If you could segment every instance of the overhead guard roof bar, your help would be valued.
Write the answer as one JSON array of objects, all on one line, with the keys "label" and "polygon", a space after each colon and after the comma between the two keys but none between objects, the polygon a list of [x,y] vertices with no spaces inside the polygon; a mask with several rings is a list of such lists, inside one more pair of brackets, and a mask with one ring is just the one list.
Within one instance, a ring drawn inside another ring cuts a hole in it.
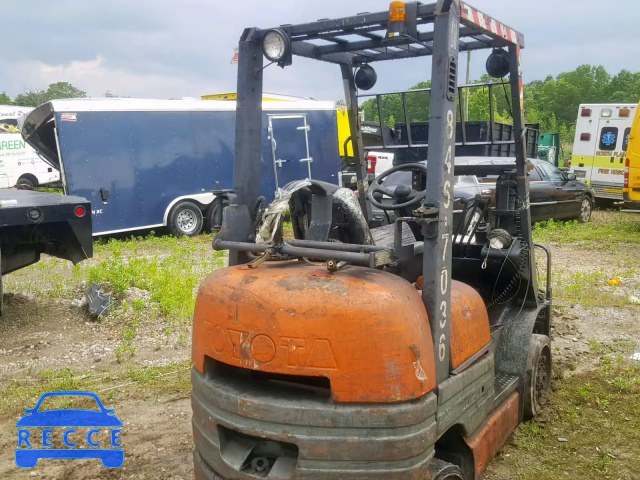
[{"label": "overhead guard roof bar", "polygon": [[[292,53],[296,55],[332,63],[356,65],[360,63],[428,56],[433,54],[434,31],[418,32],[417,39],[402,37],[384,40],[389,20],[388,11],[378,13],[364,13],[357,16],[331,20],[327,19],[305,24],[280,26],[290,35],[292,43]],[[459,31],[459,52],[508,46],[512,44],[524,46],[524,37],[520,33],[489,16],[471,7],[465,3],[461,3],[461,15]],[[433,24],[435,20],[436,4],[418,4],[417,26]],[[313,42],[319,40],[332,43],[321,45]]]}]

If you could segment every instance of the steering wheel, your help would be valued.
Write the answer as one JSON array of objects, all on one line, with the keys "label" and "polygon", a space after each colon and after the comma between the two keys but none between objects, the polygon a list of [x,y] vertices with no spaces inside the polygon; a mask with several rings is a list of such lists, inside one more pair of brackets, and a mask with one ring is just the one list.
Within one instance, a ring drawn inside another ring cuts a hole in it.
[{"label": "steering wheel", "polygon": [[[384,180],[388,178],[391,174],[402,171],[419,172],[427,173],[427,166],[423,164],[414,163],[396,166],[386,171],[379,176],[371,183],[367,192],[367,200],[375,207],[381,210],[390,211],[395,211],[418,205],[427,195],[426,189],[422,191],[416,191],[409,185],[397,185],[393,191],[382,186]],[[391,205],[381,203],[382,195],[386,195],[394,199],[395,203]]]}]

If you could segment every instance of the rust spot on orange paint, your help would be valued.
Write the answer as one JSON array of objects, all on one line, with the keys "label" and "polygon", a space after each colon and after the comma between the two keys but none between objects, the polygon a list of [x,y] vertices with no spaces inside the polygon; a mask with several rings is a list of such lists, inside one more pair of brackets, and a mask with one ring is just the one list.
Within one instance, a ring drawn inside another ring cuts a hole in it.
[{"label": "rust spot on orange paint", "polygon": [[300,292],[304,290],[323,290],[327,293],[336,293],[344,295],[348,294],[349,290],[345,283],[340,280],[334,281],[335,276],[323,277],[314,275],[305,277],[293,276],[287,276],[277,281],[278,285],[286,290]]}]

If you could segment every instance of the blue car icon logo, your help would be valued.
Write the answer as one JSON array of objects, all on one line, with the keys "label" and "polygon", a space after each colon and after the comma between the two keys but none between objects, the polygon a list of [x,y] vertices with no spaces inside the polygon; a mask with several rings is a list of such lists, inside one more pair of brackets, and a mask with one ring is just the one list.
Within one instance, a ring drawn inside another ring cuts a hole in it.
[{"label": "blue car icon logo", "polygon": [[[21,468],[34,468],[40,459],[100,459],[105,468],[120,468],[124,462],[124,453],[120,443],[122,422],[114,415],[115,411],[104,407],[96,393],[77,391],[47,392],[41,396],[33,409],[25,409],[25,415],[15,424],[18,429],[18,446],[15,453],[15,464]],[[60,396],[93,398],[100,409],[57,409],[40,411],[42,404],[47,398]],[[54,429],[59,436],[66,448],[53,448]],[[110,441],[107,449],[104,440],[99,441],[98,436],[104,436],[103,431],[108,431]],[[85,436],[77,431],[78,428],[89,429]],[[36,429],[42,429],[40,435]],[[83,445],[87,448],[77,448]]]}]

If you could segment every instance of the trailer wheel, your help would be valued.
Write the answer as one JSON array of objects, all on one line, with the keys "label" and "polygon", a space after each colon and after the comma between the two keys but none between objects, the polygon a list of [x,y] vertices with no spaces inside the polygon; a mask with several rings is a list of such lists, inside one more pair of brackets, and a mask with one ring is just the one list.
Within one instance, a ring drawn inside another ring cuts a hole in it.
[{"label": "trailer wheel", "polygon": [[550,388],[551,380],[552,361],[549,337],[545,335],[533,334],[531,339],[525,377],[524,394],[524,416],[526,420],[531,419],[540,414],[546,402],[546,396]]},{"label": "trailer wheel", "polygon": [[458,466],[436,458],[434,458],[429,465],[429,472],[432,480],[464,480],[465,477],[462,471]]},{"label": "trailer wheel", "polygon": [[199,207],[191,201],[181,201],[172,208],[169,214],[167,227],[174,236],[193,236],[197,235],[202,231],[203,225],[203,216]]}]

